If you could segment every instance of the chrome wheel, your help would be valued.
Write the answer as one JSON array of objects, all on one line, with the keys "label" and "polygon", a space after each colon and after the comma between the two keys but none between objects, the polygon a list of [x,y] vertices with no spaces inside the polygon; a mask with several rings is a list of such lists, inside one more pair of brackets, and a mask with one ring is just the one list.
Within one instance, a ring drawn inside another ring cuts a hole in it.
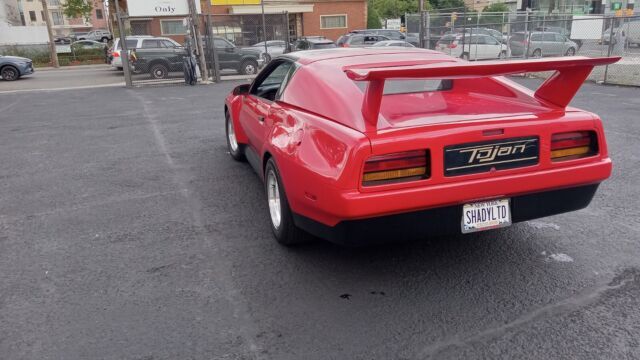
[{"label": "chrome wheel", "polygon": [[235,133],[233,123],[230,118],[229,120],[228,118],[227,125],[227,132],[228,136],[229,144],[231,151],[235,153],[238,149],[238,144]]},{"label": "chrome wheel", "polygon": [[281,201],[280,196],[279,185],[274,171],[270,169],[267,174],[267,194],[270,216],[272,224],[276,230],[280,228],[282,216],[281,211]]},{"label": "chrome wheel", "polygon": [[257,71],[257,67],[252,63],[250,62],[245,64],[243,70],[245,75],[252,75],[256,73]]}]

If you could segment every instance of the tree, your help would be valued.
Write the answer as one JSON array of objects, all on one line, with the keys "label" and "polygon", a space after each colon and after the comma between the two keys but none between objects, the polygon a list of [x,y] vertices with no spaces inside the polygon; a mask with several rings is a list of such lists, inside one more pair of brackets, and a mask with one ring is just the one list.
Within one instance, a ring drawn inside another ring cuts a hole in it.
[{"label": "tree", "polygon": [[61,5],[64,15],[69,18],[78,18],[83,17],[87,21],[89,21],[93,9],[93,5],[89,1],[85,0],[67,0],[63,3]]},{"label": "tree", "polygon": [[399,18],[407,13],[418,13],[418,0],[371,0],[372,7],[376,10],[380,18],[387,19],[394,19]]},{"label": "tree", "polygon": [[485,7],[482,12],[509,12],[509,8],[506,4],[502,3],[495,3]]},{"label": "tree", "polygon": [[382,27],[381,20],[380,22],[380,17],[376,9],[371,4],[371,0],[368,5],[367,18],[367,28],[370,29],[378,29]]}]

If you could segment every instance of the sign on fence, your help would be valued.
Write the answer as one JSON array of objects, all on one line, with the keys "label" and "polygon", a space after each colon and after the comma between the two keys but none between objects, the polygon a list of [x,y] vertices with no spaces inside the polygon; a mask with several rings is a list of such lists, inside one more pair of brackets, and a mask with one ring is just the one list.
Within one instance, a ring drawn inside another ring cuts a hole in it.
[{"label": "sign on fence", "polygon": [[399,30],[401,29],[401,19],[399,18],[395,19],[387,19],[385,20],[386,24],[386,29]]},{"label": "sign on fence", "polygon": [[[149,16],[175,16],[188,15],[189,11],[188,0],[128,0],[128,12],[130,17]],[[201,8],[200,1],[195,1],[197,13],[201,13]]]}]

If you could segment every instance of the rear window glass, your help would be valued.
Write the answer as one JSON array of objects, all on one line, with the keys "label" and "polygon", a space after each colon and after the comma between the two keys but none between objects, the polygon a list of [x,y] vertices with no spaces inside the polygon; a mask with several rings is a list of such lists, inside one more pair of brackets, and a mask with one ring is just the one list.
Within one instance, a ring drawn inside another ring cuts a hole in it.
[{"label": "rear window glass", "polygon": [[[398,94],[415,93],[450,90],[453,85],[453,81],[449,79],[427,79],[429,80],[421,79],[405,79],[401,80],[387,80],[385,83],[383,94],[388,95]],[[354,81],[358,88],[364,92],[368,82],[364,81]]]},{"label": "rear window glass", "polygon": [[346,36],[342,36],[337,40],[337,44],[343,44],[347,42],[348,37]]},{"label": "rear window glass", "polygon": [[335,48],[336,46],[336,44],[332,43],[315,43],[313,46],[314,49],[318,49]]},{"label": "rear window glass", "polygon": [[[127,49],[133,49],[137,47],[137,40],[133,39],[131,40],[126,40],[126,43]],[[116,50],[118,50],[122,47],[120,47],[120,43],[119,41],[116,47]]]}]

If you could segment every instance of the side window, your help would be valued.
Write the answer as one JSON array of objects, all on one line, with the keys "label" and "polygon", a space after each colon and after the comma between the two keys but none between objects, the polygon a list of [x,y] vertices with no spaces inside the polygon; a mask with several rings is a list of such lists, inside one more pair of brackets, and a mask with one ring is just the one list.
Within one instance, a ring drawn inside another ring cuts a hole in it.
[{"label": "side window", "polygon": [[477,44],[482,45],[488,44],[487,43],[487,36],[478,36],[477,39]]},{"label": "side window", "polygon": [[542,34],[532,34],[531,37],[531,41],[542,41],[543,37],[542,39]]},{"label": "side window", "polygon": [[296,48],[299,50],[304,50],[308,49],[308,45],[306,41],[302,40],[296,44]]},{"label": "side window", "polygon": [[163,47],[170,48],[174,48],[176,47],[175,44],[170,41],[166,40],[161,40]]},{"label": "side window", "polygon": [[364,41],[365,37],[363,36],[352,36],[350,43],[352,45],[360,45],[364,44]]},{"label": "side window", "polygon": [[557,42],[565,42],[566,40],[564,36],[560,34],[555,34],[555,38]]},{"label": "side window", "polygon": [[489,36],[485,38],[487,39],[486,40],[487,44],[492,45],[497,45],[499,44],[498,40],[497,40],[494,38]]},{"label": "side window", "polygon": [[551,33],[547,33],[543,34],[543,41],[547,41],[552,42],[556,41],[555,34]]},{"label": "side window", "polygon": [[214,46],[215,48],[219,48],[223,49],[231,46],[230,45],[228,42],[227,42],[221,39],[214,39]]},{"label": "side window", "polygon": [[158,40],[152,39],[144,39],[142,43],[142,48],[158,48],[160,47],[159,42]]},{"label": "side window", "polygon": [[293,64],[287,60],[279,64],[269,73],[256,83],[253,86],[251,90],[251,94],[271,101],[275,100],[276,96],[281,86],[284,82]]}]

